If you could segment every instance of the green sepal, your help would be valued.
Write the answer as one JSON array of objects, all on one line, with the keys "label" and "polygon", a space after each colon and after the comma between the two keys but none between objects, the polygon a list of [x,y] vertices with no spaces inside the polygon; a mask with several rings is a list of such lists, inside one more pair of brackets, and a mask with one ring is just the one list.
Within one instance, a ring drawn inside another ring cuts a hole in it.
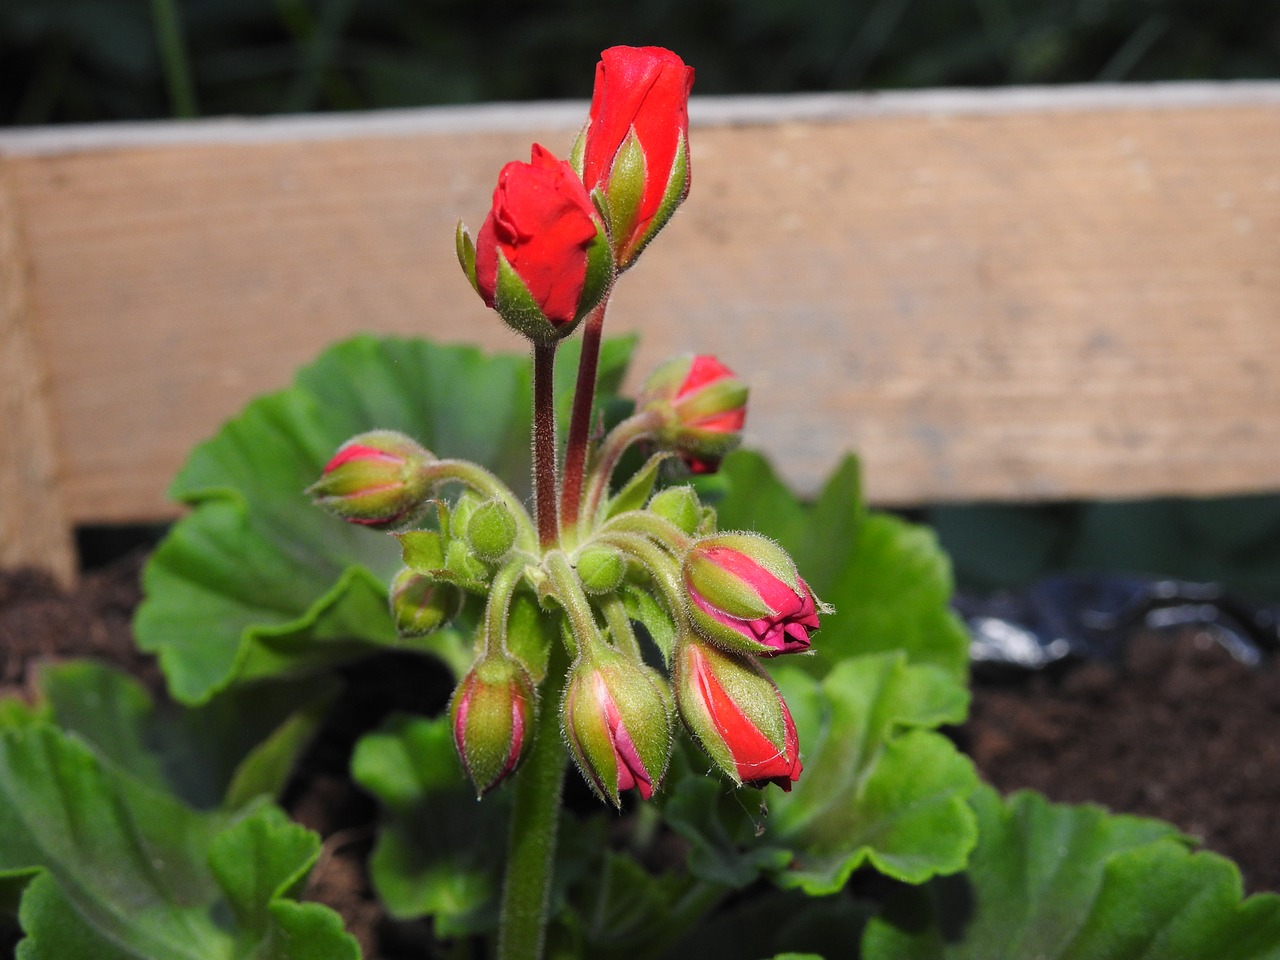
[{"label": "green sepal", "polygon": [[569,325],[570,331],[562,331],[561,336],[567,335],[576,325],[608,295],[616,275],[614,256],[603,222],[596,221],[597,235],[586,251],[586,271],[578,309],[573,324]]},{"label": "green sepal", "polygon": [[630,479],[617,494],[608,501],[604,518],[606,520],[625,512],[642,508],[650,496],[659,474],[662,463],[671,457],[669,453],[661,452],[652,456]]},{"label": "green sepal", "polygon": [[476,253],[473,241],[464,223],[459,218],[455,231],[455,244],[458,261],[475,292],[480,293],[477,277],[476,262]]},{"label": "green sepal", "polygon": [[409,531],[393,534],[400,542],[404,564],[416,573],[434,580],[450,583],[470,592],[483,593],[487,590],[489,570],[469,549],[464,541],[455,539],[446,540],[434,531]]},{"label": "green sepal", "polygon": [[651,587],[628,584],[622,588],[621,594],[628,614],[632,621],[641,624],[662,655],[664,663],[669,663],[676,636],[676,626],[670,613],[664,605],[654,597]]},{"label": "green sepal", "polygon": [[633,127],[620,146],[614,158],[606,188],[609,230],[619,259],[623,255],[631,234],[635,227],[639,208],[645,192],[646,172],[646,160],[644,152]]},{"label": "green sepal", "polygon": [[419,530],[392,534],[401,544],[402,558],[406,566],[414,572],[427,577],[435,577],[445,567],[444,545],[441,535],[433,531]]},{"label": "green sepal", "polygon": [[679,140],[671,171],[662,201],[643,233],[630,248],[625,259],[619,263],[619,271],[629,268],[657,233],[671,218],[688,193],[690,181],[687,137],[682,135]]},{"label": "green sepal", "polygon": [[567,161],[578,177],[582,179],[584,175],[585,144],[590,125],[590,120],[581,129],[574,142]]},{"label": "green sepal", "polygon": [[497,250],[497,274],[494,296],[494,308],[505,323],[532,341],[545,345],[554,343],[572,333],[581,318],[581,314],[572,321],[558,327],[548,319],[522,279],[508,261],[503,251]]},{"label": "green sepal", "polygon": [[704,386],[681,398],[674,404],[679,413],[679,420],[686,424],[733,411],[745,406],[749,397],[749,387],[745,382],[734,377],[723,377]]}]

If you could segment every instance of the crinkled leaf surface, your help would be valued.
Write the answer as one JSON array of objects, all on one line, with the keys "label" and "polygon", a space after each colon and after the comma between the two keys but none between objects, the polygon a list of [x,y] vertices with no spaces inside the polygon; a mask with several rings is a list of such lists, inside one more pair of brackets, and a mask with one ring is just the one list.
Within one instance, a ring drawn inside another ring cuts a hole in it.
[{"label": "crinkled leaf surface", "polygon": [[495,929],[509,809],[509,791],[496,790],[479,802],[458,761],[447,716],[431,719],[397,715],[380,730],[361,738],[352,758],[352,774],[358,783],[377,797],[383,808],[381,830],[368,867],[377,894],[392,915],[402,919],[430,916],[442,937]]},{"label": "crinkled leaf surface", "polygon": [[905,650],[913,663],[934,664],[963,679],[968,669],[968,636],[948,605],[953,585],[949,562],[931,531],[887,514],[867,510],[861,504],[856,461],[848,457],[833,474],[813,504],[804,504],[789,491],[760,455],[739,450],[726,459],[712,489],[722,496],[716,504],[721,529],[754,529],[776,539],[792,553],[800,573],[820,598],[834,607],[835,613],[823,616],[821,630],[813,638],[814,655],[802,661],[808,670],[822,676],[844,658],[874,652]]},{"label": "crinkled leaf surface", "polygon": [[1239,873],[1229,861],[1208,852],[1194,853],[1172,826],[1146,818],[1110,815],[1098,807],[1055,805],[1030,792],[1016,794],[1006,803],[986,786],[971,797],[982,835],[965,874],[935,880],[924,887],[902,892],[868,927],[863,944],[864,960],[1106,960],[1269,960],[1280,957],[1280,896],[1265,893],[1243,900]]},{"label": "crinkled leaf surface", "polygon": [[93,661],[75,661],[43,667],[37,681],[49,708],[50,719],[88,743],[100,757],[152,787],[168,791],[195,808],[238,807],[256,797],[278,795],[299,752],[310,739],[339,686],[334,678],[318,677],[291,683],[268,681],[227,691],[198,708],[181,708],[170,703],[156,704],[140,683],[124,673]]},{"label": "crinkled leaf surface", "polygon": [[0,732],[0,888],[9,904],[20,895],[19,920],[26,935],[18,949],[19,960],[61,960],[84,957],[96,960],[290,960],[299,956],[358,958],[358,949],[329,908],[290,901],[318,854],[319,839],[270,806],[258,806],[239,816],[200,812],[100,761],[88,747],[52,726],[32,726]]},{"label": "crinkled leaf surface", "polygon": [[[464,457],[491,468],[519,491],[528,485],[531,376],[527,357],[485,355],[474,348],[362,336],[336,346],[300,372],[294,386],[256,400],[193,453],[171,488],[171,495],[194,508],[155,551],[144,573],[145,598],[134,624],[142,648],[157,653],[176,699],[199,703],[235,682],[317,669],[379,646],[407,646],[436,652],[456,667],[466,661],[467,642],[456,630],[443,630],[413,641],[398,639],[386,607],[386,583],[399,564],[398,544],[386,535],[340,522],[313,507],[303,493],[343,440],[373,428],[397,429],[411,435],[441,457]],[[630,354],[630,340],[605,343],[600,362],[602,392],[616,390]],[[557,382],[567,389],[575,374],[577,346],[567,343],[557,368]]]},{"label": "crinkled leaf surface", "polygon": [[738,791],[682,777],[667,808],[667,818],[692,844],[690,867],[706,880],[741,887],[763,872],[779,884],[819,896],[840,890],[857,867],[867,862],[886,875],[912,883],[962,869],[976,840],[975,818],[966,800],[977,782],[971,762],[932,727],[964,719],[968,693],[946,670],[927,664],[912,665],[901,652],[845,659],[820,681],[796,666],[779,667],[774,673],[792,711],[800,740],[804,771],[791,793]]}]

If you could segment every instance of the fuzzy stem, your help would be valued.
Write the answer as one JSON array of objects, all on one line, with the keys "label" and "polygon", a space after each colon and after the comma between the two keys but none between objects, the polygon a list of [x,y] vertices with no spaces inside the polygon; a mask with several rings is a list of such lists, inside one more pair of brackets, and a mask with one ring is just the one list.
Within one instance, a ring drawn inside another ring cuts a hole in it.
[{"label": "fuzzy stem", "polygon": [[555,415],[554,402],[554,363],[558,340],[549,343],[535,342],[533,346],[533,461],[533,480],[536,521],[540,544],[545,550],[559,541],[559,528],[557,516]]},{"label": "fuzzy stem", "polygon": [[498,653],[506,654],[506,628],[511,602],[516,588],[524,574],[525,560],[519,559],[502,567],[494,577],[490,585],[484,615],[483,625],[480,633],[483,638],[483,650],[478,652],[482,654],[493,652],[496,641]]},{"label": "fuzzy stem", "polygon": [[515,781],[497,951],[498,960],[541,960],[544,946],[567,753],[560,735],[558,709],[568,665],[564,648],[556,642],[552,648],[531,750]]},{"label": "fuzzy stem", "polygon": [[581,499],[594,404],[599,354],[607,302],[607,297],[587,315],[583,325],[583,337],[565,455],[564,479],[561,495],[561,522],[567,529],[576,530]]},{"label": "fuzzy stem", "polygon": [[432,484],[443,484],[451,481],[460,483],[489,499],[499,500],[506,505],[517,523],[517,534],[516,547],[532,552],[537,543],[533,522],[524,506],[511,490],[492,473],[475,463],[465,460],[443,459],[431,461],[422,468],[423,473]]},{"label": "fuzzy stem", "polygon": [[589,601],[576,572],[563,552],[559,550],[552,550],[544,555],[543,565],[551,584],[555,598],[562,608],[567,619],[575,646],[577,655],[590,657],[603,641]]},{"label": "fuzzy stem", "polygon": [[592,522],[598,513],[602,500],[607,493],[611,476],[623,454],[632,444],[653,434],[662,423],[662,415],[654,411],[642,411],[617,424],[603,440],[598,457],[587,480],[587,494],[581,508],[580,520]]}]

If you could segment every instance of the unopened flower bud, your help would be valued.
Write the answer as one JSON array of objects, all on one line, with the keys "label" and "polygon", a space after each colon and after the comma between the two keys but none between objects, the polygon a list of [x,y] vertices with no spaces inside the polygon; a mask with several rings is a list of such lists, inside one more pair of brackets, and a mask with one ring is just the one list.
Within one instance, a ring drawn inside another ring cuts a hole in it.
[{"label": "unopened flower bud", "polygon": [[609,217],[610,234],[620,270],[630,265],[688,194],[690,178],[687,104],[695,74],[676,54],[662,48],[617,46],[604,51],[598,64],[588,123],[574,149],[573,161],[588,189],[601,196]]},{"label": "unopened flower bud", "polygon": [[423,468],[436,458],[407,435],[393,431],[380,430],[361,434],[344,443],[325,467],[321,477],[305,491],[316,504],[349,522],[372,526],[390,526],[408,519],[418,511],[430,492],[431,483]]},{"label": "unopened flower bud", "polygon": [[637,401],[637,409],[660,414],[662,423],[655,433],[658,444],[680,456],[694,473],[708,473],[716,470],[722,457],[740,443],[749,388],[715,357],[708,355],[686,355],[664,363],[648,378]]},{"label": "unopened flower bud", "polygon": [[500,560],[511,550],[517,535],[517,522],[509,507],[499,500],[489,500],[476,507],[467,521],[465,537],[472,551],[483,560],[493,563]]},{"label": "unopened flower bud", "polygon": [[772,782],[789,792],[802,771],[797,731],[789,710],[776,685],[754,659],[731,654],[687,636],[678,643],[673,660],[676,699],[683,721],[715,764],[737,784],[761,788]]},{"label": "unopened flower bud", "polygon": [[686,534],[693,534],[699,527],[703,514],[703,508],[696,492],[688,484],[662,490],[651,499],[647,507],[649,511],[669,521]]},{"label": "unopened flower bud", "polygon": [[819,610],[829,611],[816,600],[786,551],[765,537],[752,533],[729,533],[705,537],[697,541],[684,558],[683,576],[690,601],[690,614],[699,633],[728,650],[767,657],[806,650],[810,644],[810,633],[819,627]]},{"label": "unopened flower bud", "polygon": [[671,750],[672,732],[667,701],[647,668],[604,646],[587,657],[580,657],[572,667],[563,698],[561,719],[566,739],[578,766],[590,786],[602,798],[620,807],[622,791],[635,787],[643,799],[649,799],[665,771]]},{"label": "unopened flower bud", "polygon": [[391,581],[389,595],[391,611],[398,631],[401,635],[411,637],[422,636],[435,630],[452,620],[461,610],[464,598],[462,592],[452,585],[436,581],[407,568],[400,571]]},{"label": "unopened flower bud", "polygon": [[583,586],[589,593],[604,594],[616,589],[621,583],[626,573],[627,567],[626,561],[620,551],[610,546],[602,544],[591,544],[579,551],[576,557],[576,568]]},{"label": "unopened flower bud", "polygon": [[458,684],[451,701],[450,710],[455,745],[461,762],[479,797],[502,781],[515,770],[526,742],[531,735],[534,714],[535,694],[534,687],[525,669],[514,659],[499,655],[486,655],[479,660]]},{"label": "unopened flower bud", "polygon": [[614,278],[613,258],[605,228],[586,188],[569,164],[554,157],[542,146],[534,144],[530,163],[512,162],[502,168],[490,212],[474,241],[460,222],[456,232],[457,255],[465,273],[488,307],[493,308],[508,325],[538,343],[551,343],[571,333],[578,322],[602,300]]}]

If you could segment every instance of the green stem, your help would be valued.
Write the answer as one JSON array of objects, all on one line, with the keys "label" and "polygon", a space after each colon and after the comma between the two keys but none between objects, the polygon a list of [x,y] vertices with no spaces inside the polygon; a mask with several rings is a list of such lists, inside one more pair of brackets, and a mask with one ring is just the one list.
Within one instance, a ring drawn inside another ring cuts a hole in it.
[{"label": "green stem", "polygon": [[588,599],[576,572],[563,552],[559,550],[551,550],[544,555],[543,567],[548,576],[556,599],[564,610],[576,648],[575,653],[583,651],[588,657],[603,641]]},{"label": "green stem", "polygon": [[607,301],[607,297],[588,314],[583,326],[583,337],[566,448],[564,473],[560,507],[561,523],[571,530],[576,530],[579,514],[590,434],[598,368],[598,361]]},{"label": "green stem", "polygon": [[652,539],[678,557],[688,550],[694,539],[670,520],[647,511],[636,510],[622,513],[610,519],[601,529],[601,533],[619,533],[638,534]]},{"label": "green stem", "polygon": [[643,652],[633,629],[623,601],[618,594],[612,593],[604,597],[600,601],[615,647],[627,652],[638,662],[643,662]]},{"label": "green stem", "polygon": [[191,119],[199,114],[183,35],[175,0],[152,0],[151,7],[156,37],[164,69],[165,81],[174,116]]},{"label": "green stem", "polygon": [[535,512],[539,541],[544,550],[559,542],[559,528],[557,514],[555,417],[554,400],[554,363],[558,340],[549,343],[535,342],[533,346],[533,446],[534,450],[533,477]]},{"label": "green stem", "polygon": [[506,627],[511,601],[516,588],[523,574],[526,562],[523,558],[508,563],[498,571],[491,582],[485,609],[483,635],[484,653],[490,652],[495,637],[501,653],[506,654],[505,645]]},{"label": "green stem", "polygon": [[593,522],[599,511],[600,505],[608,490],[610,478],[622,455],[634,443],[652,435],[662,422],[661,414],[654,411],[642,411],[616,425],[603,440],[597,459],[587,480],[587,493],[580,511],[580,521]]},{"label": "green stem", "polygon": [[541,960],[544,946],[567,754],[559,730],[558,706],[568,668],[567,655],[560,643],[553,645],[531,750],[515,779],[508,852],[501,908],[497,960]]}]

